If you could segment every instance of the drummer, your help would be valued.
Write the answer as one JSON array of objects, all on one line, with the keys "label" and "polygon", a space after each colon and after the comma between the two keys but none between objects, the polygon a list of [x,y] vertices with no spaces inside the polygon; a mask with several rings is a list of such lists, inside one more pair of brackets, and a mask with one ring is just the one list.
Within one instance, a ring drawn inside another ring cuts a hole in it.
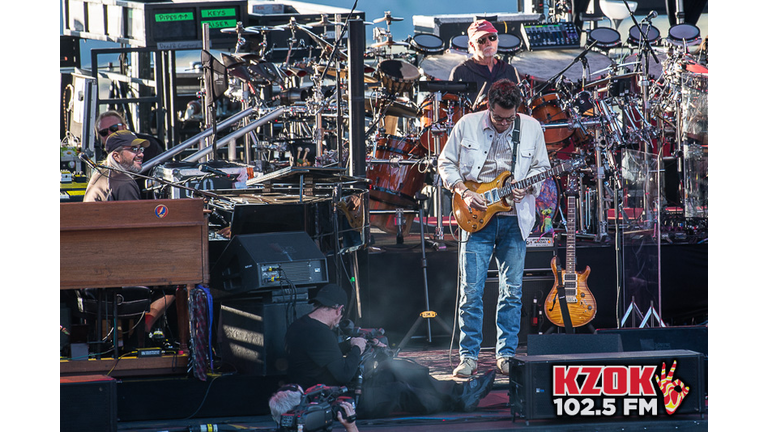
[{"label": "drummer", "polygon": [[488,20],[477,20],[472,23],[467,30],[468,40],[468,48],[473,55],[462,63],[454,67],[450,74],[449,79],[453,81],[473,81],[477,83],[477,92],[468,94],[469,99],[472,104],[473,109],[481,105],[485,99],[492,84],[501,79],[505,78],[515,83],[519,83],[519,77],[516,68],[496,57],[499,43],[497,30]]}]

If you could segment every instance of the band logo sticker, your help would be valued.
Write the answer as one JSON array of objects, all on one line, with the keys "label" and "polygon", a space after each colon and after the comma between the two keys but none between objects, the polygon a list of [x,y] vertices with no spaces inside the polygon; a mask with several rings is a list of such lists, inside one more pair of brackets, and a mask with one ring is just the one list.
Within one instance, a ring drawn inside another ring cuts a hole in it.
[{"label": "band logo sticker", "polygon": [[168,213],[168,209],[167,206],[161,204],[161,205],[156,206],[154,210],[154,213],[157,218],[162,218],[166,217]]},{"label": "band logo sticker", "polygon": [[628,416],[659,415],[659,400],[663,395],[663,402],[667,415],[673,415],[691,389],[679,379],[673,379],[677,363],[676,359],[667,374],[666,363],[662,363],[661,372],[657,374],[657,366],[634,366],[614,365],[602,366],[598,365],[568,366],[559,365],[553,366],[553,401],[557,416],[610,416],[621,415]]}]

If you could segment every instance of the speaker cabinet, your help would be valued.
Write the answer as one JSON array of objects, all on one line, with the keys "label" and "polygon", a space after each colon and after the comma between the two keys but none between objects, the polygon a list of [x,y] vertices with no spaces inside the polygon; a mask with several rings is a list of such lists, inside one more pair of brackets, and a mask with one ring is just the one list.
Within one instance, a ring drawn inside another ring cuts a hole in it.
[{"label": "speaker cabinet", "polygon": [[675,327],[608,329],[598,329],[596,334],[607,335],[616,335],[620,337],[625,351],[640,351],[684,349],[702,353],[706,356],[708,355],[708,326],[679,326]]},{"label": "speaker cabinet", "polygon": [[[513,357],[510,367],[510,403],[512,407],[512,415],[526,420],[581,417],[609,417],[613,418],[632,417],[651,417],[655,419],[666,418],[678,414],[705,413],[704,359],[702,354],[686,350],[661,351],[522,356]],[[655,381],[655,375],[663,378],[662,367],[666,366],[665,373],[669,374],[674,361],[676,366],[673,376],[689,387],[689,391],[674,414],[668,414],[665,408],[663,394]],[[562,395],[558,390],[557,382],[564,381],[562,376],[570,376],[570,388],[598,388],[597,392]],[[604,379],[603,375],[597,376],[596,372],[612,366],[615,372],[631,367],[635,372],[611,375],[612,379]],[[636,388],[644,390],[621,394],[619,375],[635,383],[635,387],[627,383],[627,388]],[[583,367],[577,376],[574,367]],[[645,375],[636,372],[644,367]],[[575,373],[563,372],[564,368]],[[556,376],[556,367],[560,372]],[[607,392],[606,387],[613,387]],[[642,381],[644,385],[636,384]]]},{"label": "speaker cabinet", "polygon": [[285,350],[285,336],[288,326],[296,319],[312,311],[313,307],[306,302],[300,303],[265,303],[259,299],[240,299],[222,302],[219,314],[218,338],[220,354],[224,363],[234,366],[240,374],[266,376],[286,374],[288,365]]},{"label": "speaker cabinet", "polygon": [[261,289],[279,288],[286,285],[315,285],[329,282],[326,258],[306,232],[279,232],[275,233],[237,235],[228,244],[211,270],[211,288],[224,293],[215,293],[217,297],[228,295],[255,291]]},{"label": "speaker cabinet", "polygon": [[60,377],[60,431],[65,432],[97,431],[112,432],[117,431],[117,403],[116,380],[110,377],[102,375],[84,375],[84,376]]}]

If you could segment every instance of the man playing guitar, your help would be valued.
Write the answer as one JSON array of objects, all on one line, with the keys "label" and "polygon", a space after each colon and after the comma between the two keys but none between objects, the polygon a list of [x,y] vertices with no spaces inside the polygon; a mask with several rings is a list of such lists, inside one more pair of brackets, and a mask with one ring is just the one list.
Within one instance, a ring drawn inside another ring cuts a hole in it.
[{"label": "man playing guitar", "polygon": [[[516,352],[521,315],[522,282],[526,249],[526,240],[535,223],[535,198],[539,191],[539,183],[523,189],[516,189],[506,198],[509,211],[495,212],[482,228],[472,233],[462,229],[459,257],[461,274],[459,316],[461,361],[453,374],[458,377],[467,377],[475,373],[482,337],[483,303],[482,298],[491,256],[495,255],[499,272],[499,293],[496,316],[497,334],[496,353],[498,373],[509,374],[509,360]],[[438,169],[445,187],[457,194],[470,210],[486,211],[490,196],[475,192],[476,188],[470,188],[473,184],[490,182],[507,171],[517,180],[551,169],[541,125],[530,116],[516,112],[522,101],[521,93],[513,82],[504,79],[495,82],[489,90],[488,109],[463,116],[454,127],[438,160]]]}]

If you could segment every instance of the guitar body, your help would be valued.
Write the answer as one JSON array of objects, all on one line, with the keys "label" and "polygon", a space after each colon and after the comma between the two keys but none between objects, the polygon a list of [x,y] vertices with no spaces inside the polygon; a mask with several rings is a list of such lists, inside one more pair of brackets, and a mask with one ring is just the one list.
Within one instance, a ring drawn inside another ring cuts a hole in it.
[{"label": "guitar body", "polygon": [[480,230],[486,226],[494,215],[499,212],[510,211],[512,207],[503,198],[500,192],[504,184],[511,175],[511,173],[507,171],[496,177],[492,182],[484,183],[469,181],[463,182],[469,190],[486,196],[487,208],[485,211],[469,208],[459,194],[453,194],[452,201],[453,211],[458,224],[462,229],[470,233],[474,233]]},{"label": "guitar body", "polygon": [[565,327],[565,322],[563,316],[561,306],[558,299],[558,281],[565,281],[566,302],[573,328],[585,325],[594,319],[596,315],[596,302],[594,296],[589,289],[587,285],[587,279],[591,270],[588,265],[584,271],[568,274],[567,270],[558,271],[555,257],[551,262],[551,268],[555,276],[556,281],[546,299],[545,306],[545,312],[548,319],[554,324],[561,327]]}]

